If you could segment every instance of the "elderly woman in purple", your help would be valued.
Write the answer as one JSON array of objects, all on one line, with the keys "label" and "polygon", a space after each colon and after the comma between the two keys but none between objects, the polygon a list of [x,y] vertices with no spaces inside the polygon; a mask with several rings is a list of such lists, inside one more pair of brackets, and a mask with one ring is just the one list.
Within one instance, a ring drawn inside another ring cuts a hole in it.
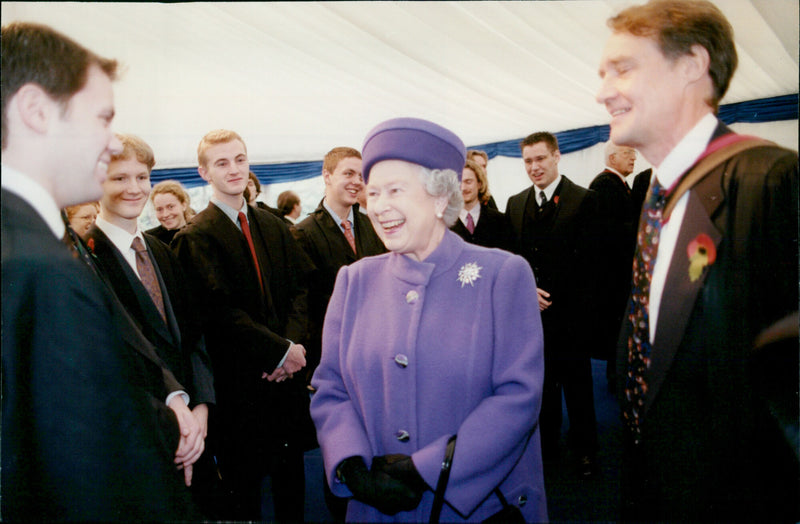
[{"label": "elderly woman in purple", "polygon": [[543,381],[543,337],[533,275],[526,260],[507,252],[468,244],[447,228],[455,221],[462,205],[459,176],[465,163],[465,144],[450,131],[425,120],[402,118],[381,123],[367,135],[362,151],[368,215],[390,253],[361,260],[340,270],[324,324],[322,358],[311,383],[317,390],[310,403],[330,487],[337,496],[350,497],[346,520],[428,522],[448,440],[456,434],[457,438],[441,521],[482,521],[503,509],[496,487],[508,503],[519,507],[526,521],[547,521],[538,421]]}]

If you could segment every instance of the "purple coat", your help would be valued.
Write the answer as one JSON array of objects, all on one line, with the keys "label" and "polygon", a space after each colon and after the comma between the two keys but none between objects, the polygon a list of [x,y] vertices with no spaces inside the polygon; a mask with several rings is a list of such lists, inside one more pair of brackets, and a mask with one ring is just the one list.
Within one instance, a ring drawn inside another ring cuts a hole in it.
[{"label": "purple coat", "polygon": [[[325,320],[321,362],[311,382],[317,390],[310,403],[330,487],[337,496],[352,496],[347,487],[335,478],[335,468],[348,456],[362,456],[368,466],[374,456],[396,453],[411,455],[418,471],[432,489],[436,484],[449,435],[459,435],[441,521],[479,521],[502,509],[493,489],[499,485],[508,502],[520,506],[527,521],[547,521],[538,421],[544,372],[542,330],[533,275],[525,259],[507,252],[468,244],[449,230],[436,250],[422,263],[395,252],[366,258],[340,270]],[[348,521],[428,521],[434,493],[427,491],[417,509],[390,517],[353,499],[348,506]]]}]

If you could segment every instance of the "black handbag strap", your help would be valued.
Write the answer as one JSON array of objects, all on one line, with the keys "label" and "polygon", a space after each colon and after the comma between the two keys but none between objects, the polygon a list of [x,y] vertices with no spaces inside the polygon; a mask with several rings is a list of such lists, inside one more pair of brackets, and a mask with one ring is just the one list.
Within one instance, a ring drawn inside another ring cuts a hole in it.
[{"label": "black handbag strap", "polygon": [[435,491],[433,503],[429,522],[432,524],[438,524],[444,500],[444,495],[448,482],[453,459],[456,440],[456,435],[452,435],[448,440],[445,453]]},{"label": "black handbag strap", "polygon": [[[438,524],[444,501],[444,495],[448,482],[453,459],[456,441],[456,435],[452,435],[448,440],[442,465],[436,487],[429,522],[431,524]],[[498,486],[492,491],[496,494],[505,509],[508,505],[507,501]]]}]

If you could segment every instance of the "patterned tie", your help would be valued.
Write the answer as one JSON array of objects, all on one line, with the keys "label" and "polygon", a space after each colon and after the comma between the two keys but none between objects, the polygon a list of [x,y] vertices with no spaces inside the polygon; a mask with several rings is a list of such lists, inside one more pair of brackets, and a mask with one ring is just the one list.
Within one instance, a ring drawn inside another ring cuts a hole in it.
[{"label": "patterned tie", "polygon": [[238,215],[239,220],[242,231],[247,241],[259,282],[259,288],[263,294],[263,282],[259,264],[251,234],[248,221],[246,216],[243,212],[239,212]]},{"label": "patterned tie", "polygon": [[354,253],[356,253],[356,247],[354,237],[352,233],[352,228],[349,220],[344,220],[340,223],[344,229],[344,234],[348,242]]},{"label": "patterned tie", "polygon": [[539,194],[540,200],[539,210],[542,211],[547,202],[547,198],[545,193],[542,189]]},{"label": "patterned tie", "polygon": [[633,327],[627,343],[628,355],[628,368],[625,380],[625,397],[623,401],[623,417],[626,424],[633,433],[634,441],[638,444],[641,439],[640,419],[644,408],[644,397],[647,391],[646,372],[650,364],[650,353],[652,349],[649,331],[649,299],[651,278],[658,248],[660,232],[662,225],[662,215],[666,200],[666,191],[655,178],[648,200],[644,202],[637,238],[637,248],[633,263],[632,295],[630,308],[627,318]]},{"label": "patterned tie", "polygon": [[136,252],[136,266],[140,279],[158,310],[163,320],[166,322],[166,318],[162,293],[155,271],[154,267],[142,240],[138,237],[134,237],[131,247]]},{"label": "patterned tie", "polygon": [[470,234],[473,234],[474,232],[475,227],[473,218],[470,212],[469,214],[468,212],[467,217],[466,227]]}]

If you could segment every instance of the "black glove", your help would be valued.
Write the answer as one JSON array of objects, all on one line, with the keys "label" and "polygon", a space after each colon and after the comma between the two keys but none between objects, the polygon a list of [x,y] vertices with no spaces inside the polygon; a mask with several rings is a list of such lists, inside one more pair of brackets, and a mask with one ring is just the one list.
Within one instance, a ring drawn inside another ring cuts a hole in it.
[{"label": "black glove", "polygon": [[401,454],[390,454],[373,458],[371,469],[384,472],[393,478],[403,482],[414,491],[424,493],[429,488],[417,470],[410,456]]},{"label": "black glove", "polygon": [[337,474],[342,482],[344,482],[353,494],[354,498],[377,509],[387,515],[393,515],[401,511],[409,511],[415,509],[421,501],[422,492],[414,490],[401,481],[393,478],[384,472],[376,469],[368,471],[362,457],[349,457],[343,461],[337,470]]}]

